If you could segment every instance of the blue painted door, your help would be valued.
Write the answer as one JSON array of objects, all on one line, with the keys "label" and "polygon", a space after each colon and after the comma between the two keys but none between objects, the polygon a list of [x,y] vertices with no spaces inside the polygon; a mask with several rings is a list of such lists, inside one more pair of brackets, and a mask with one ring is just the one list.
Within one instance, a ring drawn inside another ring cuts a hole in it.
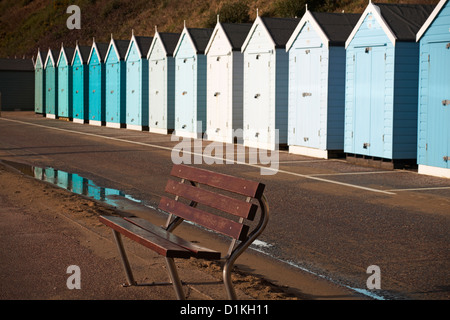
[{"label": "blue painted door", "polygon": [[120,64],[117,62],[108,64],[106,68],[107,75],[106,76],[107,81],[106,96],[106,121],[113,123],[120,123],[120,105],[120,89],[121,85]]},{"label": "blue painted door", "polygon": [[45,99],[44,100],[45,94],[44,88],[45,86],[45,76],[44,70],[41,65],[39,60],[38,62],[40,66],[36,67],[35,74],[35,113],[44,113]]},{"label": "blue painted door", "polygon": [[58,100],[58,117],[69,117],[69,89],[70,91],[69,84],[69,66],[64,65],[58,67],[58,89],[59,93]]},{"label": "blue painted door", "polygon": [[57,93],[57,80],[56,71],[55,67],[49,65],[46,69],[46,114],[55,115],[56,115]]},{"label": "blue painted door", "polygon": [[178,100],[176,114],[177,112],[176,127],[180,130],[192,133],[197,132],[196,127],[196,115],[195,98],[196,92],[194,89],[194,57],[184,58],[179,59],[177,73],[179,73],[179,77],[177,77],[177,81],[180,81],[178,88],[177,97]]},{"label": "blue painted door", "polygon": [[450,168],[450,135],[450,50],[446,47],[448,42],[443,43],[434,43],[430,44],[429,80],[428,87],[428,113],[427,118],[428,126],[427,139],[427,153],[428,165],[443,168]]},{"label": "blue painted door", "polygon": [[102,86],[101,79],[102,81],[101,72],[101,65],[89,65],[89,81],[90,85],[89,100],[89,120],[101,121],[101,108],[102,104],[101,97],[101,84]]},{"label": "blue painted door", "polygon": [[128,71],[127,84],[127,124],[134,125],[140,125],[141,112],[140,105],[140,89],[141,85],[140,68],[140,63],[137,61],[129,61],[127,64]]},{"label": "blue painted door", "polygon": [[163,80],[167,78],[166,65],[166,61],[162,59],[157,60],[153,60],[149,61],[150,82],[149,87],[149,113],[150,121],[149,126],[154,128],[167,129],[167,100],[166,95],[167,89],[167,83]]},{"label": "blue painted door", "polygon": [[354,117],[354,149],[357,154],[379,157],[384,157],[384,138],[383,134],[384,130],[385,96],[385,86],[386,66],[385,62],[386,47],[368,47],[366,48],[356,48],[355,59],[355,94]]},{"label": "blue painted door", "polygon": [[85,83],[84,66],[80,64],[76,65],[74,63],[73,68],[73,118],[85,120],[85,94],[89,94],[85,90]]},{"label": "blue painted door", "polygon": [[321,50],[314,48],[302,49],[296,51],[297,68],[296,72],[297,80],[297,85],[296,89],[297,95],[296,126],[296,145],[301,146],[316,148],[320,147],[320,120],[321,122],[320,111],[321,104],[320,97],[320,58]]}]

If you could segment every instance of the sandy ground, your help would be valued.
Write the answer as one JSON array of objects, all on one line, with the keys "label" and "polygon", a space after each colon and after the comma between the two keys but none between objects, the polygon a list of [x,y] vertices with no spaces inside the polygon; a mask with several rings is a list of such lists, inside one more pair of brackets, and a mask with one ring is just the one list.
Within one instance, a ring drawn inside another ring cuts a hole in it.
[{"label": "sandy ground", "polygon": [[[142,290],[142,287],[124,289],[120,284],[125,280],[111,232],[97,220],[99,215],[124,214],[114,208],[27,176],[0,162],[0,246],[2,258],[0,262],[0,273],[2,285],[0,292],[0,299],[174,299],[172,286],[158,286],[151,290]],[[245,253],[238,261],[232,278],[240,299],[280,300],[363,299],[352,292],[331,284],[326,281],[290,268],[259,254]],[[188,299],[226,299],[221,282],[221,269],[217,263],[192,259],[176,261],[183,281],[188,283],[185,288]],[[137,281],[150,282],[168,281],[162,258],[125,239],[131,253],[130,258]],[[83,290],[68,290],[65,282],[69,275],[65,270],[69,265],[80,265],[81,270],[89,270],[83,273]],[[194,238],[201,244],[215,242],[191,227],[180,230],[182,236]],[[225,244],[218,242],[214,244],[225,249]],[[154,223],[162,222],[156,217]]]}]

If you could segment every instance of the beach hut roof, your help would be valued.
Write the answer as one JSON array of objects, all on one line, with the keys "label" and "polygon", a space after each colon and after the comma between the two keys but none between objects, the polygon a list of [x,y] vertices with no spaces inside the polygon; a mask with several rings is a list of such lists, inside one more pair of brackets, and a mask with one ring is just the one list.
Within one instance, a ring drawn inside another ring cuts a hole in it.
[{"label": "beach hut roof", "polygon": [[378,3],[377,4],[370,2],[368,6],[362,15],[350,36],[346,42],[346,47],[350,44],[356,33],[361,26],[367,15],[367,14],[372,13],[387,35],[393,44],[395,45],[396,41],[416,41],[416,36],[418,32],[435,8],[435,5],[394,4]]},{"label": "beach hut roof", "polygon": [[290,49],[306,22],[310,22],[315,28],[325,45],[344,46],[347,39],[355,26],[359,20],[361,16],[360,14],[342,13],[333,13],[315,12],[307,11],[296,28],[286,46],[287,51]]},{"label": "beach hut roof", "polygon": [[106,53],[108,52],[109,44],[105,43],[99,43],[95,41],[95,39],[94,38],[93,42],[89,56],[88,60],[88,64],[89,63],[92,57],[93,51],[94,53],[94,48],[95,48],[100,62],[104,62],[106,57]]},{"label": "beach hut roof", "polygon": [[257,25],[261,24],[267,31],[272,41],[275,48],[285,48],[292,34],[298,25],[301,19],[295,18],[282,18],[260,17],[259,15],[253,24],[251,29],[246,38],[241,50],[244,51],[250,41],[254,31]]},{"label": "beach hut roof", "polygon": [[111,40],[106,54],[105,59],[109,56],[111,49],[114,49],[116,55],[119,59],[120,60],[124,60],[126,55],[130,40],[115,40],[111,35]]},{"label": "beach hut roof", "polygon": [[75,48],[70,48],[64,47],[62,44],[58,60],[57,65],[59,65],[62,58],[63,58],[66,60],[66,64],[69,65],[71,64],[71,61],[75,51]]},{"label": "beach hut roof", "polygon": [[441,0],[437,5],[434,10],[430,15],[424,24],[419,31],[416,36],[416,41],[419,41],[425,33],[436,18],[439,14],[448,1],[449,0]]},{"label": "beach hut roof", "polygon": [[207,46],[204,53],[208,53],[214,40],[215,36],[220,28],[223,30],[233,51],[240,51],[243,44],[253,24],[247,23],[222,23],[218,22],[215,28]]},{"label": "beach hut roof", "polygon": [[213,29],[207,28],[187,28],[185,25],[183,32],[180,36],[176,47],[174,53],[175,55],[181,44],[182,36],[183,33],[186,33],[187,37],[190,41],[193,47],[194,51],[198,54],[204,54],[207,46],[212,34]]},{"label": "beach hut roof", "polygon": [[159,39],[165,51],[167,56],[173,56],[176,47],[181,34],[177,33],[161,33],[156,30],[154,38],[150,48],[148,51],[147,58],[149,58],[153,47],[155,44],[157,39]]}]

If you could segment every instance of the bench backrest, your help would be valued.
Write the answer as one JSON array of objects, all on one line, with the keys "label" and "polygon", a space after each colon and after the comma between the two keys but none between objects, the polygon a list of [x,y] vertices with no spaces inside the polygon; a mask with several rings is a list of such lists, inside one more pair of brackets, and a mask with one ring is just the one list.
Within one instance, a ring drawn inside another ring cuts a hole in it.
[{"label": "bench backrest", "polygon": [[[250,226],[245,223],[249,221],[253,221],[260,206],[265,186],[264,184],[211,171],[182,165],[174,165],[171,172],[171,176],[182,180],[177,182],[170,178],[165,189],[168,194],[175,195],[175,200],[167,197],[162,197],[159,205],[160,209],[170,214],[167,227],[174,216],[189,221],[237,240],[246,241],[249,237]],[[259,204],[252,203],[252,199],[258,200]],[[262,227],[260,222],[258,227]]]}]

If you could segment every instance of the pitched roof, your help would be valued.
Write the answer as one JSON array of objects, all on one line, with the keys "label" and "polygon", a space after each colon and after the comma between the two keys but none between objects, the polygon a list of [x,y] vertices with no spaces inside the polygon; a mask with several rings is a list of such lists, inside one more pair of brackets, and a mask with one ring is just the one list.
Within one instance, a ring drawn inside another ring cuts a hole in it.
[{"label": "pitched roof", "polygon": [[437,5],[434,10],[417,34],[416,39],[416,41],[419,41],[426,32],[431,25],[440,13],[444,6],[450,4],[450,2],[447,1],[449,0],[441,0]]},{"label": "pitched roof", "polygon": [[251,29],[252,25],[253,24],[247,23],[223,23],[221,24],[223,28],[223,29],[231,43],[233,50],[241,50],[241,48],[246,39],[247,36]]},{"label": "pitched roof", "polygon": [[96,41],[95,45],[96,44],[98,51],[99,59],[100,61],[104,61],[107,52],[109,47],[109,44],[105,43],[97,43]]},{"label": "pitched roof", "polygon": [[321,28],[329,40],[330,45],[344,45],[349,36],[358,22],[362,14],[340,13],[310,12]]},{"label": "pitched roof", "polygon": [[16,59],[0,58],[0,71],[34,71],[33,59]]},{"label": "pitched roof", "polygon": [[[88,60],[92,47],[88,46],[77,46],[80,57],[82,61],[82,63],[86,64]],[[76,48],[73,56],[72,63],[73,65],[73,60],[75,57],[75,55],[77,51]]]},{"label": "pitched roof", "polygon": [[260,18],[266,27],[272,38],[277,48],[285,48],[286,44],[289,40],[292,34],[301,20],[297,18],[278,18],[260,17]]},{"label": "pitched roof", "polygon": [[119,56],[120,59],[124,59],[129,45],[130,40],[114,40],[114,42],[116,46]]},{"label": "pitched roof", "polygon": [[204,53],[209,41],[213,31],[213,29],[205,28],[187,28],[188,31],[196,49],[197,49],[197,53],[202,54]]},{"label": "pitched roof", "polygon": [[174,52],[181,34],[177,33],[158,33],[167,53],[167,55],[172,56]]},{"label": "pitched roof", "polygon": [[141,58],[145,58],[146,57],[150,47],[153,40],[153,37],[135,36],[136,42],[139,48],[141,54]]},{"label": "pitched roof", "polygon": [[[70,65],[72,64],[72,58],[74,54],[75,50],[75,48],[62,47],[61,51],[60,52],[60,56],[63,51],[64,51],[65,55],[67,59],[67,64]],[[57,57],[60,58],[60,57],[61,56]]]},{"label": "pitched roof", "polygon": [[396,4],[376,3],[375,5],[379,7],[381,11],[381,14],[386,22],[389,26],[396,37],[398,41],[415,41],[418,32],[431,14],[436,6],[434,5],[423,5],[401,4]]}]

